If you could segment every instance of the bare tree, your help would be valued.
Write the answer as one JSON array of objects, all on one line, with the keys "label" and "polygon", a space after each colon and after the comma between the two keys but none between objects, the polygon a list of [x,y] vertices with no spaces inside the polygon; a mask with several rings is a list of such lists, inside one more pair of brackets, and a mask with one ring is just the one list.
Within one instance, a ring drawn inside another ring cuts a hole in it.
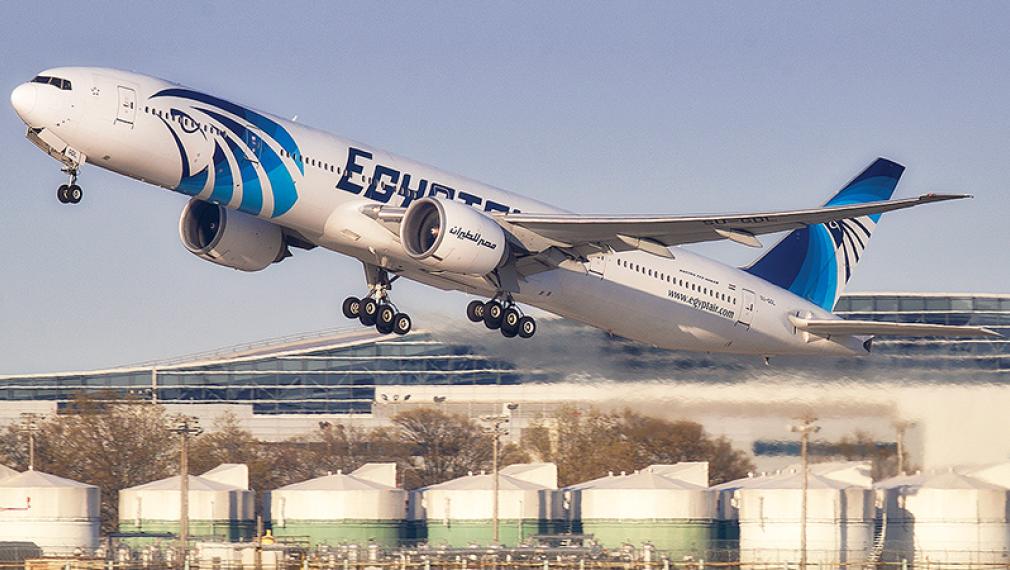
[{"label": "bare tree", "polygon": [[[168,476],[176,467],[176,441],[166,429],[166,419],[163,407],[132,400],[109,403],[100,395],[93,398],[80,396],[71,402],[66,413],[41,421],[36,434],[36,469],[100,487],[102,492],[101,512],[103,532],[113,531],[118,523],[118,492],[122,489]],[[21,442],[0,448],[0,461],[22,470],[27,468],[27,457]],[[16,426],[10,426],[7,433],[17,432]]]},{"label": "bare tree", "polygon": [[399,413],[391,419],[398,429],[398,439],[406,446],[403,451],[410,459],[405,458],[413,477],[409,484],[421,486],[440,482],[488,467],[491,461],[490,437],[479,424],[461,415],[447,413],[431,408],[420,408]]},{"label": "bare tree", "polygon": [[746,454],[733,448],[725,438],[711,438],[699,423],[687,421],[672,421],[646,416],[627,410],[621,413],[605,413],[595,408],[583,411],[573,407],[565,407],[558,411],[556,417],[546,419],[530,429],[524,437],[524,444],[536,456],[543,460],[557,462],[560,483],[566,485],[588,480],[606,475],[608,471],[631,471],[643,468],[651,464],[665,464],[689,461],[708,461],[710,465],[710,478],[713,484],[745,476],[754,467]]}]

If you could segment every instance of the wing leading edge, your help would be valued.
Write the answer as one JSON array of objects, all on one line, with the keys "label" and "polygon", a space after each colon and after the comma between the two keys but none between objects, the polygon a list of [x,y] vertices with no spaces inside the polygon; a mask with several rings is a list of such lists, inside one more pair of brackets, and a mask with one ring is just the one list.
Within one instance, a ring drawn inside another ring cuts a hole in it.
[{"label": "wing leading edge", "polygon": [[519,213],[507,214],[498,218],[508,224],[522,228],[554,242],[572,247],[584,244],[607,244],[619,250],[635,248],[629,243],[636,239],[667,247],[727,239],[753,246],[760,246],[755,236],[796,229],[800,227],[888,212],[936,202],[968,198],[970,195],[938,194],[927,194],[914,198],[900,199],[799,210],[717,215],[668,216],[640,216],[560,214],[535,214]]}]

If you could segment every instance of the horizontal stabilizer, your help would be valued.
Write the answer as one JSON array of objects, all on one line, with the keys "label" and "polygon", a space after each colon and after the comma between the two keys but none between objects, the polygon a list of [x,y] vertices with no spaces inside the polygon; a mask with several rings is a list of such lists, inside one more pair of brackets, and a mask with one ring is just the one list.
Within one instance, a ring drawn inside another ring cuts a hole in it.
[{"label": "horizontal stabilizer", "polygon": [[855,336],[888,335],[911,337],[935,336],[944,337],[1002,337],[999,333],[984,327],[910,323],[899,323],[864,320],[834,319],[806,319],[790,315],[790,321],[797,329],[814,335],[826,337],[833,336]]}]

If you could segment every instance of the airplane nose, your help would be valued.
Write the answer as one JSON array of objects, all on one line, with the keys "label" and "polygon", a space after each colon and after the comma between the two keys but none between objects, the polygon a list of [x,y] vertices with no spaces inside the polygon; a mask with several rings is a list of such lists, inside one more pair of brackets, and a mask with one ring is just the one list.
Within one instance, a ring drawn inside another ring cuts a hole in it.
[{"label": "airplane nose", "polygon": [[20,117],[25,121],[35,107],[37,95],[35,86],[29,83],[23,83],[15,88],[12,92],[10,97],[12,106]]}]

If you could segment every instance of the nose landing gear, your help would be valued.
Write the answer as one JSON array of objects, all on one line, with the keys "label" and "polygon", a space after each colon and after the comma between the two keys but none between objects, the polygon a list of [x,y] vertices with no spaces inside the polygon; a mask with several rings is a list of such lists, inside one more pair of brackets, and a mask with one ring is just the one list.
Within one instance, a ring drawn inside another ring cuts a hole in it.
[{"label": "nose landing gear", "polygon": [[499,330],[504,337],[511,338],[518,336],[522,338],[531,338],[536,332],[537,326],[534,318],[524,315],[519,308],[510,297],[506,297],[503,303],[497,298],[484,302],[475,300],[468,304],[466,312],[468,319],[475,323],[483,322],[488,329]]},{"label": "nose landing gear", "polygon": [[69,184],[60,185],[57,191],[57,197],[60,203],[67,204],[76,204],[80,202],[83,196],[83,190],[76,183],[78,172],[77,168],[68,168],[63,171],[69,175]]}]

